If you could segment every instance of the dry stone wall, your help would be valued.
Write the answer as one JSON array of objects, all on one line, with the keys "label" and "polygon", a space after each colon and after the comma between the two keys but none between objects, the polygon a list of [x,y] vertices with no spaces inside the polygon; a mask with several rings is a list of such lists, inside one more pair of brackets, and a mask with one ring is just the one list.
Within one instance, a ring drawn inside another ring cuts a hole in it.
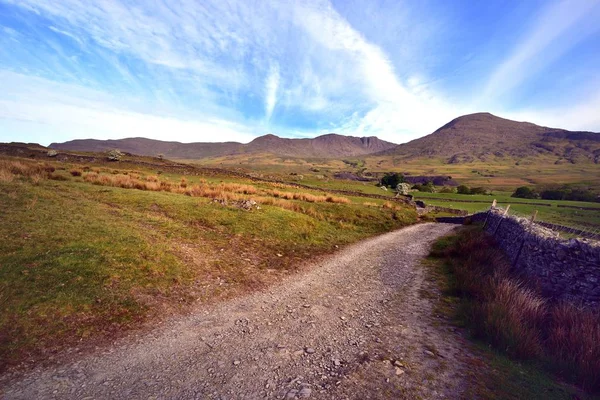
[{"label": "dry stone wall", "polygon": [[559,301],[564,300],[589,306],[596,307],[600,306],[600,242],[586,239],[559,239],[558,233],[533,223],[526,219],[502,215],[502,210],[493,210],[489,213],[479,213],[470,217],[473,222],[485,221],[485,231],[494,236],[513,264],[513,271],[518,275],[523,277],[526,281],[539,289],[546,298]]}]

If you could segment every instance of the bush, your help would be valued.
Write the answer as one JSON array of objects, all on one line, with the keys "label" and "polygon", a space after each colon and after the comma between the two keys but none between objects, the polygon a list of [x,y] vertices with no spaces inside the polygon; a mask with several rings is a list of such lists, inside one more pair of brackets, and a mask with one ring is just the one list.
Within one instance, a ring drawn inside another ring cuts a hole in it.
[{"label": "bush", "polygon": [[383,187],[384,186],[392,188],[396,188],[399,183],[404,183],[405,181],[404,175],[396,173],[387,173],[381,178],[380,183]]},{"label": "bush", "polygon": [[470,188],[470,194],[475,195],[487,195],[488,193],[488,192],[485,188],[481,187],[472,187],[474,188]]},{"label": "bush", "polygon": [[563,187],[548,188],[540,193],[540,198],[548,200],[566,200],[575,201],[596,202],[600,202],[600,198],[598,194],[586,188],[573,188],[566,186],[561,186]]},{"label": "bush", "polygon": [[412,189],[417,190],[421,192],[434,193],[436,192],[435,187],[432,182],[428,182],[425,184],[415,184],[412,188]]},{"label": "bush", "polygon": [[518,187],[515,191],[511,196],[511,197],[528,199],[535,199],[539,197],[539,195],[532,189],[526,186],[521,186],[523,187]]},{"label": "bush", "polygon": [[540,195],[541,198],[547,200],[565,200],[567,196],[567,191],[564,189],[549,189],[541,192]]},{"label": "bush", "polygon": [[447,186],[443,186],[439,191],[439,193],[444,193],[449,194],[456,193],[456,189],[452,187]]},{"label": "bush", "polygon": [[457,193],[460,194],[471,194],[471,192],[470,188],[465,185],[459,185],[457,188]]},{"label": "bush", "polygon": [[71,175],[75,177],[82,176],[82,171],[78,169],[72,169],[70,172]]}]

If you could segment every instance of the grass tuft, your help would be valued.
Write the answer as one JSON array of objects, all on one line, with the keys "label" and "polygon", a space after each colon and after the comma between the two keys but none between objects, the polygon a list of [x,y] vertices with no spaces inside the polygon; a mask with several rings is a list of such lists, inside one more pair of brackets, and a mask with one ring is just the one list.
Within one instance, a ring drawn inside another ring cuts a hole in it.
[{"label": "grass tuft", "polygon": [[479,227],[471,227],[463,230],[458,234],[440,239],[433,246],[431,256],[443,260],[442,264],[451,276],[445,294],[458,296],[463,300],[457,316],[470,328],[476,338],[485,340],[498,349],[517,359],[532,359],[544,361],[546,367],[580,385],[585,389],[596,392],[600,391],[600,314],[596,311],[579,308],[572,304],[564,303],[557,304],[550,302],[510,274],[510,263],[491,237],[484,234]]}]

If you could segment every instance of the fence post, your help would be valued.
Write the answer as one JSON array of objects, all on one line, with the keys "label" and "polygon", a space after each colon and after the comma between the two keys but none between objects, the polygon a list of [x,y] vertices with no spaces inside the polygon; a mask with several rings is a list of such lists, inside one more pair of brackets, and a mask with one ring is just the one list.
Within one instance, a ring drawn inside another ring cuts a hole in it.
[{"label": "fence post", "polygon": [[501,218],[500,222],[499,222],[494,231],[493,233],[494,237],[499,228],[502,223],[507,215],[510,208],[510,205],[508,205],[503,214],[503,218]]},{"label": "fence post", "polygon": [[496,207],[497,201],[498,200],[494,199],[491,206],[486,215],[486,218],[483,225],[483,229],[484,231],[487,224],[489,217],[490,214],[493,208],[494,209]]}]

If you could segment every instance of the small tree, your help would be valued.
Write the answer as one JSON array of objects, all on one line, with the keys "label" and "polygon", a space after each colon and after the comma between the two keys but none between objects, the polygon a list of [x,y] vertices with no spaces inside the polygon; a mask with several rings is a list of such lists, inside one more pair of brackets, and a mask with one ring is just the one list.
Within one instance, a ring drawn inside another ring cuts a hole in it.
[{"label": "small tree", "polygon": [[519,186],[511,196],[511,197],[529,199],[535,199],[539,197],[539,195],[532,189],[526,186],[521,186],[520,188]]},{"label": "small tree", "polygon": [[405,182],[405,180],[404,175],[397,173],[386,173],[382,179],[381,177],[380,183],[382,186],[386,186],[392,188],[396,188],[399,183],[401,183]]},{"label": "small tree", "polygon": [[469,187],[465,185],[459,185],[457,188],[457,193],[460,194],[471,194],[471,191]]}]

